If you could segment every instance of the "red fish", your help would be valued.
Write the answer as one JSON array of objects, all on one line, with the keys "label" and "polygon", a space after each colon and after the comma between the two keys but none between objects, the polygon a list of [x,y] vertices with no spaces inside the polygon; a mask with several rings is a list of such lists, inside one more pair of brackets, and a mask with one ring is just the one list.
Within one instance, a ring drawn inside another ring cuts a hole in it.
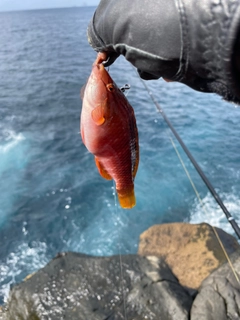
[{"label": "red fish", "polygon": [[106,179],[115,181],[119,202],[122,208],[130,209],[135,206],[136,202],[134,191],[134,179],[137,172],[139,160],[139,154],[138,133],[134,111],[124,95],[114,82],[102,63],[107,57],[106,53],[99,53],[96,60],[93,65],[91,74],[82,94],[83,101],[81,117],[81,134],[83,142],[88,150],[95,156],[95,162],[101,176]]}]

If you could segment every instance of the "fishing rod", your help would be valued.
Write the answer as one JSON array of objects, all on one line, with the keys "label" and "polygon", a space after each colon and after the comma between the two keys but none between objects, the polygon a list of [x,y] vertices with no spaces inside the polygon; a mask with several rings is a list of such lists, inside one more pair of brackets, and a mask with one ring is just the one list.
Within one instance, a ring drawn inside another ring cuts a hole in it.
[{"label": "fishing rod", "polygon": [[151,91],[143,80],[140,78],[150,97],[165,121],[168,125],[174,135],[182,147],[184,151],[190,160],[200,176],[205,184],[224,213],[228,221],[231,225],[235,232],[238,238],[239,240],[240,238],[240,229],[237,223],[234,218],[229,212],[223,203],[220,197],[198,164],[186,146],[165,114],[159,104],[156,100]]}]

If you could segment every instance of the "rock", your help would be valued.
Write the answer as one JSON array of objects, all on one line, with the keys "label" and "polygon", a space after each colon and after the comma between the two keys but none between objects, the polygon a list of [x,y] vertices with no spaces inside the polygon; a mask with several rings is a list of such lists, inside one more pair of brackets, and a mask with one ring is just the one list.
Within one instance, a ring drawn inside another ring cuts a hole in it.
[{"label": "rock", "polygon": [[13,287],[8,300],[6,320],[48,320],[69,320],[111,320],[130,319],[139,320],[143,319],[180,320],[189,320],[189,314],[192,303],[192,299],[186,290],[182,287],[165,262],[155,257],[143,257],[136,255],[121,256],[121,266],[119,256],[107,257],[94,257],[70,252],[61,254],[42,269],[37,272],[25,281]]},{"label": "rock", "polygon": [[[214,270],[227,261],[226,258],[221,247],[220,246],[212,227],[205,223],[192,225],[185,223],[171,223],[169,224],[156,225],[141,234],[138,252],[141,256],[153,255],[164,258],[182,285],[189,288],[196,289],[200,286],[201,282]],[[215,228],[228,254],[240,249],[240,247],[236,239],[219,228]]]},{"label": "rock", "polygon": [[4,310],[2,306],[0,306],[0,320],[3,320],[4,318]]},{"label": "rock", "polygon": [[[228,263],[226,263],[217,270],[212,273],[206,280],[204,280],[199,290],[199,294],[197,295],[192,307],[191,314],[191,320],[240,320],[240,285]],[[236,272],[239,278],[240,272],[240,258],[238,253],[233,259],[231,256],[231,261],[233,261],[233,265]]]}]

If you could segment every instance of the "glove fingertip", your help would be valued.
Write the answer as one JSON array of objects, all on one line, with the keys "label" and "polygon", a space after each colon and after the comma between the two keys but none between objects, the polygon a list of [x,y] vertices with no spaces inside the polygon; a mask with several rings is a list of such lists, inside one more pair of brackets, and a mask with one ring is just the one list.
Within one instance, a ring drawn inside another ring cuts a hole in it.
[{"label": "glove fingertip", "polygon": [[143,71],[139,69],[137,69],[139,76],[144,80],[155,80],[160,78],[160,76],[154,75],[150,73]]}]

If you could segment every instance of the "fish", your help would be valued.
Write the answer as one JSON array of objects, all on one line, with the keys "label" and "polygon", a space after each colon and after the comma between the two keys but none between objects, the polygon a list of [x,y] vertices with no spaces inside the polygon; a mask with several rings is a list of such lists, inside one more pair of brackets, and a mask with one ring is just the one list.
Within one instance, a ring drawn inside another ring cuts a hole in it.
[{"label": "fish", "polygon": [[91,73],[85,86],[81,91],[82,103],[82,107],[80,125],[80,129],[82,140],[88,151],[94,155],[96,165],[101,176],[107,180],[114,180],[120,206],[125,209],[132,209],[136,204],[136,199],[134,189],[134,180],[137,173],[139,162],[139,142],[137,125],[134,110],[123,93],[115,83],[102,63],[107,60],[107,54],[103,52],[99,52],[93,64]]}]

